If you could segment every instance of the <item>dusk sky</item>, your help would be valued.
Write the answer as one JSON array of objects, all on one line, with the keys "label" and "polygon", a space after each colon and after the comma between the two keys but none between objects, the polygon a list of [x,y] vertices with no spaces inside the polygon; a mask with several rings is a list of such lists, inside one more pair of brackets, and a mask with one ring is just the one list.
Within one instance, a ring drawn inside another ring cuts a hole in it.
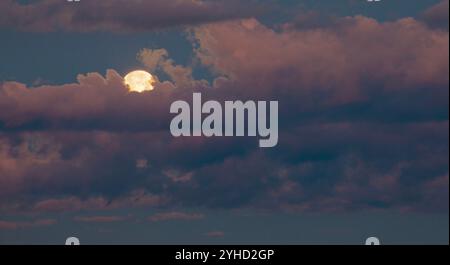
[{"label": "dusk sky", "polygon": [[[433,0],[344,0],[338,1],[316,0],[83,0],[76,2],[61,0],[0,0],[0,244],[63,244],[67,237],[77,236],[83,244],[362,244],[368,236],[377,236],[384,244],[449,244],[449,0]],[[204,100],[279,101],[278,145],[270,148],[259,148],[258,137],[173,137],[169,127],[175,115],[169,112],[171,104],[179,99],[192,103],[193,92],[200,92]],[[136,69],[153,74],[152,91],[132,92],[123,78]]]}]

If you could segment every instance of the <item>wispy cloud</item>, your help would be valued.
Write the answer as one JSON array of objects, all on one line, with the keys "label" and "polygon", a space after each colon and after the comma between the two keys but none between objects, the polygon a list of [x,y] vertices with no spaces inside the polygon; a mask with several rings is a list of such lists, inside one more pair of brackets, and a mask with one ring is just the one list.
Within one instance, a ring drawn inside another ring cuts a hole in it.
[{"label": "wispy cloud", "polygon": [[78,216],[74,218],[74,220],[79,222],[96,223],[105,223],[120,222],[128,219],[130,217],[118,216]]},{"label": "wispy cloud", "polygon": [[0,220],[0,230],[11,230],[29,228],[41,227],[45,226],[49,226],[53,225],[57,223],[57,221],[53,219],[38,219],[40,220],[22,222],[24,221],[4,221]]},{"label": "wispy cloud", "polygon": [[175,212],[165,212],[161,213],[158,213],[151,216],[147,219],[153,222],[169,221],[178,220],[186,221],[199,220],[204,218],[205,217],[203,214],[199,213],[195,213]]}]

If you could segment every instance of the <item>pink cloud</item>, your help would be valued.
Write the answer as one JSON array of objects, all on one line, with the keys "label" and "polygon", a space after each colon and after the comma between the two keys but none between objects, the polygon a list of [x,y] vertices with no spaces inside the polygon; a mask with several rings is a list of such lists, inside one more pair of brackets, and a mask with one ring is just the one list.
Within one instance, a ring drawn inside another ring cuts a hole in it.
[{"label": "pink cloud", "polygon": [[[435,90],[448,85],[449,57],[449,33],[429,28],[419,21],[409,18],[383,23],[366,17],[358,16],[339,19],[337,25],[309,30],[286,29],[279,31],[266,27],[255,19],[210,24],[193,28],[193,34],[198,44],[196,54],[202,63],[220,75],[213,84],[222,88],[209,92],[217,98],[236,96],[241,98],[284,97],[297,101],[303,108],[311,104],[310,98],[320,98],[321,104],[339,104],[360,101],[370,96],[367,86],[376,85],[379,93],[412,90],[424,87]],[[190,68],[174,64],[165,51],[143,50],[140,54],[141,60],[151,68],[161,64],[174,83],[167,81],[156,85],[155,91],[138,95],[128,92],[121,77],[115,70],[109,70],[104,77],[97,73],[79,75],[77,83],[58,86],[42,86],[31,88],[16,82],[0,83],[0,125],[6,129],[25,128],[37,124],[45,128],[64,128],[68,126],[82,130],[93,127],[105,130],[153,130],[165,128],[170,116],[167,110],[173,100],[188,97],[194,86],[208,87],[208,83],[203,80],[193,80]]]},{"label": "pink cloud", "polygon": [[105,223],[118,222],[126,220],[129,217],[119,216],[77,216],[79,217],[75,217],[74,220],[79,222],[98,223]]},{"label": "pink cloud", "polygon": [[220,238],[225,236],[225,233],[222,231],[211,231],[209,233],[208,231],[205,235],[208,237],[215,238]]},{"label": "pink cloud", "polygon": [[123,82],[123,78],[114,70],[108,70],[105,77],[97,73],[89,73],[85,75],[78,75],[77,83],[54,86],[41,86],[32,88],[18,82],[0,82],[0,120],[4,123],[0,125],[6,129],[23,126],[35,122],[42,122],[42,126],[56,128],[71,125],[80,129],[85,128],[85,124],[101,118],[100,126],[110,130],[128,128],[132,130],[156,129],[161,127],[163,122],[169,115],[167,110],[175,93],[180,93],[172,87],[168,88],[164,83],[157,83],[154,91],[137,95],[133,93],[129,93]]},{"label": "pink cloud", "polygon": [[382,23],[367,17],[358,16],[343,18],[331,26],[302,30],[288,27],[279,31],[268,28],[255,19],[227,22],[201,26],[194,29],[193,33],[198,43],[197,55],[203,64],[209,66],[215,72],[231,80],[230,86],[236,86],[248,88],[239,93],[266,95],[280,94],[300,95],[304,98],[309,98],[320,91],[326,94],[325,100],[337,102],[347,102],[366,97],[365,89],[368,83],[377,84],[380,89],[396,90],[401,89],[411,89],[424,86],[444,86],[448,84],[448,75],[449,65],[448,56],[449,36],[448,32],[432,30],[413,18],[408,18]]},{"label": "pink cloud", "polygon": [[0,230],[12,230],[28,228],[40,227],[53,225],[57,223],[57,221],[53,219],[39,219],[39,220],[28,222],[26,222],[4,221],[0,220]]},{"label": "pink cloud", "polygon": [[70,211],[93,210],[107,210],[132,207],[157,207],[166,203],[168,199],[161,196],[150,194],[143,190],[136,190],[127,195],[110,200],[103,197],[93,197],[86,199],[81,199],[75,196],[58,199],[48,199],[38,202],[33,206],[32,211],[37,212],[61,212]]},{"label": "pink cloud", "polygon": [[[448,95],[448,32],[433,29],[412,18],[382,23],[369,18],[359,16],[339,19],[332,25],[303,29],[289,24],[275,31],[254,19],[204,25],[193,29],[193,37],[198,41],[195,52],[203,64],[210,67],[219,77],[204,96],[220,100],[226,98],[271,97],[282,100],[281,106],[291,112],[281,116],[285,127],[281,131],[280,144],[271,156],[247,147],[251,141],[228,138],[173,138],[168,131],[170,102],[192,97],[192,81],[191,68],[175,65],[164,50],[146,50],[141,59],[147,67],[162,67],[178,86],[159,83],[154,91],[140,94],[128,93],[118,72],[109,69],[105,77],[97,73],[81,74],[75,84],[31,87],[15,82],[0,83],[0,209],[30,210],[36,212],[52,212],[102,210],[132,207],[159,207],[171,201],[210,207],[233,207],[251,204],[263,207],[276,207],[309,211],[335,211],[366,207],[374,201],[388,207],[403,206],[410,190],[402,188],[406,172],[432,172],[442,176],[441,168],[448,168],[448,119],[448,98],[440,95]],[[428,204],[445,205],[440,198],[448,196],[448,190],[439,189],[441,195],[433,197],[417,175],[413,177],[418,186],[413,189]],[[148,220],[194,220],[203,218],[198,214],[171,212],[153,215]],[[367,99],[364,105],[378,107],[362,114],[357,110],[339,115],[339,109],[329,108],[345,106]],[[318,190],[306,187],[315,177],[326,179],[327,183]],[[431,104],[422,100],[422,95],[432,96]],[[416,90],[421,92],[419,100],[411,97]],[[400,93],[401,97],[391,99],[392,93]],[[327,168],[335,170],[327,176]]]},{"label": "pink cloud", "polygon": [[190,221],[195,220],[199,220],[204,218],[204,215],[199,213],[194,213],[174,212],[166,212],[164,213],[158,213],[151,216],[148,219],[153,222],[169,221],[176,220]]}]

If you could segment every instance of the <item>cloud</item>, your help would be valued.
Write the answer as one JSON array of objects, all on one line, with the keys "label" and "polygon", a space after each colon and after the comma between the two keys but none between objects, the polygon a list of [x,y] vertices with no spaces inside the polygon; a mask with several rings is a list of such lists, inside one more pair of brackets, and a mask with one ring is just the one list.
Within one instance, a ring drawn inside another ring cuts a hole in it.
[{"label": "cloud", "polygon": [[189,87],[198,89],[203,88],[208,86],[208,82],[205,80],[195,80],[192,75],[193,71],[191,67],[187,67],[180,65],[176,65],[174,61],[168,57],[168,52],[164,49],[158,49],[154,50],[150,49],[142,49],[138,54],[138,60],[142,62],[146,66],[150,72],[154,72],[155,70],[160,69],[170,77],[176,87],[180,87],[184,88]]},{"label": "cloud", "polygon": [[[425,115],[439,107],[441,111],[449,104],[445,98],[448,94],[448,51],[449,33],[430,29],[414,19],[408,18],[392,22],[380,23],[372,19],[360,17],[343,18],[337,26],[308,30],[287,30],[278,32],[263,25],[254,19],[221,23],[197,27],[193,33],[196,40],[196,53],[201,62],[220,76],[215,80],[216,89],[209,89],[205,97],[218,99],[247,98],[260,99],[274,98],[282,101],[284,115],[292,105],[302,111],[312,112],[317,107],[325,109],[351,104],[377,103],[387,105],[385,109],[393,108],[391,112],[403,112],[420,111]],[[171,77],[172,82],[157,83],[154,93],[135,94],[127,92],[120,75],[112,69],[103,77],[97,73],[78,76],[78,83],[59,86],[43,86],[31,88],[19,83],[7,82],[0,85],[0,128],[8,129],[49,127],[63,128],[141,131],[164,129],[170,117],[167,110],[175,99],[190,99],[193,90],[206,90],[209,86],[205,80],[194,80],[191,67],[176,65],[164,49],[156,50],[144,49],[139,54],[139,58],[149,69],[160,68]]]},{"label": "cloud", "polygon": [[97,223],[104,223],[119,222],[123,221],[127,219],[127,217],[119,216],[79,216],[74,218],[74,220],[78,222]]},{"label": "cloud", "polygon": [[69,31],[82,32],[97,31],[130,32],[158,30],[170,27],[193,25],[244,17],[254,13],[255,9],[250,9],[249,5],[234,1],[214,1],[190,0],[168,1],[163,0],[141,1],[134,0],[82,1],[78,3],[69,3],[56,0],[41,0],[26,4],[22,4],[14,0],[5,0],[0,3],[0,27],[7,28],[13,28],[18,30],[46,32],[51,31]]},{"label": "cloud", "polygon": [[0,220],[0,230],[13,230],[20,229],[33,228],[53,225],[57,223],[57,221],[53,219],[40,219],[35,221],[27,222],[6,221],[4,221]]},{"label": "cloud", "polygon": [[156,128],[162,125],[157,123],[168,116],[166,109],[170,104],[170,98],[174,91],[160,83],[156,84],[156,93],[151,94],[145,93],[138,95],[134,93],[129,93],[123,82],[122,78],[115,70],[108,70],[105,78],[96,72],[78,76],[78,83],[55,86],[42,86],[34,88],[27,87],[23,84],[12,82],[0,83],[0,108],[2,112],[0,116],[0,128],[10,129],[19,127],[62,127],[66,128],[70,125],[74,129],[83,129],[88,124],[96,124],[97,128],[110,129],[114,128],[122,130],[126,128],[130,130],[138,130],[152,126]]},{"label": "cloud", "polygon": [[422,14],[422,18],[430,27],[434,28],[443,29],[448,31],[449,29],[449,0],[444,0],[439,3],[433,6],[428,9]]},{"label": "cloud", "polygon": [[74,196],[57,199],[47,199],[36,202],[34,206],[30,210],[37,213],[56,212],[63,212],[70,211],[68,212],[85,211],[100,211],[124,208],[127,207],[157,207],[163,205],[166,199],[165,199],[160,196],[149,194],[143,190],[136,190],[125,196],[113,199],[109,199],[104,197],[94,197],[83,199]]},{"label": "cloud", "polygon": [[183,173],[181,173],[176,170],[170,170],[170,169],[163,172],[169,179],[176,183],[179,182],[187,182],[191,181],[193,176],[193,172]]},{"label": "cloud", "polygon": [[211,231],[205,234],[208,237],[216,238],[220,238],[225,236],[225,233],[222,231]]},{"label": "cloud", "polygon": [[198,47],[197,54],[203,64],[209,66],[213,71],[238,83],[240,89],[246,88],[241,94],[274,96],[287,94],[303,103],[303,99],[318,98],[322,103],[339,104],[357,101],[369,96],[371,86],[377,86],[380,92],[404,91],[422,87],[434,87],[448,85],[448,32],[435,31],[426,27],[422,23],[411,18],[402,19],[392,22],[381,23],[363,16],[342,18],[336,25],[306,30],[290,29],[279,32],[269,28],[254,19],[201,26],[193,30]]},{"label": "cloud", "polygon": [[[170,211],[182,207],[205,208],[262,208],[317,212],[377,209],[447,212],[448,182],[448,32],[430,27],[412,18],[382,23],[366,17],[358,16],[337,19],[330,24],[301,28],[290,22],[275,30],[253,19],[203,25],[191,29],[195,53],[201,64],[209,68],[217,78],[210,84],[194,79],[191,66],[177,65],[165,50],[143,49],[138,57],[147,68],[162,70],[171,80],[156,83],[155,90],[141,94],[129,93],[123,85],[122,78],[115,70],[109,70],[104,77],[98,73],[81,74],[75,84],[30,87],[17,82],[0,83],[0,212],[31,212],[100,211],[131,207],[152,207],[165,211],[149,219],[161,220],[199,218],[199,215]],[[170,103],[180,99],[190,102],[195,90],[201,90],[204,99],[226,100],[267,99],[278,100],[280,108],[280,134],[278,147],[268,150],[260,150],[254,138],[175,138],[170,135]]]},{"label": "cloud", "polygon": [[151,216],[148,219],[153,222],[169,221],[178,220],[186,221],[199,220],[204,218],[204,215],[200,213],[194,213],[174,212],[166,212],[162,213],[158,213]]}]

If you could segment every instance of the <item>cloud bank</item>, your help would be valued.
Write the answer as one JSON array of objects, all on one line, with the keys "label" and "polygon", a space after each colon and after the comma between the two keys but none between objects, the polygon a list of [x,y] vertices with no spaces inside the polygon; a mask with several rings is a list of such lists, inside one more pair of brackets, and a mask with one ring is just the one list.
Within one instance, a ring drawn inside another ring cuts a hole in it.
[{"label": "cloud bank", "polygon": [[[383,209],[402,211],[427,211],[448,212],[448,110],[449,32],[410,18],[382,23],[367,17],[358,16],[338,19],[333,23],[305,29],[290,22],[276,29],[264,25],[256,19],[236,20],[198,26],[190,29],[195,54],[200,63],[216,76],[212,83],[192,78],[192,68],[175,64],[165,49],[144,49],[139,54],[140,59],[149,70],[160,69],[170,78],[158,82],[154,91],[139,94],[127,92],[118,73],[112,69],[103,76],[98,73],[80,75],[77,83],[54,86],[29,87],[17,82],[5,82],[0,85],[0,210],[4,213],[18,211],[50,212],[115,209],[129,207],[168,209],[180,207],[281,209],[286,211],[325,212]],[[253,138],[173,138],[169,131],[169,104],[178,99],[189,101],[194,91],[201,91],[204,97],[219,100],[239,99],[278,100],[280,107],[280,143],[274,150],[260,150]],[[152,217],[158,219],[190,219],[190,214],[171,213]]]}]

